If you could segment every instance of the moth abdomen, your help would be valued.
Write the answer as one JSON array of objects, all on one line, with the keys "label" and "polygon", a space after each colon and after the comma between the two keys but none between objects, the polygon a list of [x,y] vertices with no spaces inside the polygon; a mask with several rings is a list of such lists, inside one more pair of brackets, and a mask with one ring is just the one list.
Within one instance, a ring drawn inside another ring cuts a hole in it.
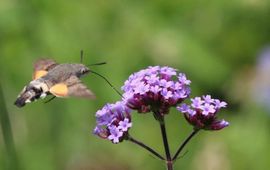
[{"label": "moth abdomen", "polygon": [[25,98],[20,97],[18,98],[17,99],[14,103],[17,107],[22,107],[26,104],[25,100],[26,102]]},{"label": "moth abdomen", "polygon": [[29,103],[35,100],[37,97],[38,95],[34,92],[36,91],[31,90],[27,90],[27,89],[22,93],[21,93],[17,99],[14,104],[19,107],[23,107],[26,103]]},{"label": "moth abdomen", "polygon": [[44,98],[48,93],[46,84],[42,83],[44,82],[32,81],[29,85],[25,87],[16,100],[14,104],[19,107],[23,107],[26,103],[30,103],[40,98]]}]

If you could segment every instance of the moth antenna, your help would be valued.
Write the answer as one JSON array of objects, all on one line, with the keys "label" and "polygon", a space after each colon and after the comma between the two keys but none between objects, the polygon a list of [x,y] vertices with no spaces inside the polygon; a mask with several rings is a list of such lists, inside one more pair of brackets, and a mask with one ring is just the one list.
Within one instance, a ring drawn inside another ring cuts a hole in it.
[{"label": "moth antenna", "polygon": [[83,61],[83,53],[84,55],[83,50],[81,50],[80,53],[80,63],[84,62]]},{"label": "moth antenna", "polygon": [[98,63],[86,65],[87,67],[91,66],[100,65],[108,64],[105,62],[102,62]]},{"label": "moth antenna", "polygon": [[122,98],[123,97],[121,93],[111,84],[107,78],[98,73],[94,71],[91,70],[89,71],[97,75],[105,80],[113,89],[113,91],[114,89],[117,94],[118,92],[118,96],[119,94]]},{"label": "moth antenna", "polygon": [[50,102],[51,101],[57,97],[55,96],[52,97],[43,103],[45,103],[45,104]]}]

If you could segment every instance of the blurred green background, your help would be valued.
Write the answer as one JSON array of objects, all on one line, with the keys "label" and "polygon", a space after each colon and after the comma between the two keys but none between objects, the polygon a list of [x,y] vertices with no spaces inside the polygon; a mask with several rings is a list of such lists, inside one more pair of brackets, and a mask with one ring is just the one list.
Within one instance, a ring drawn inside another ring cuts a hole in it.
[{"label": "blurred green background", "polygon": [[[166,65],[176,68],[185,73],[192,82],[192,96],[210,94],[229,103],[228,107],[219,115],[231,123],[229,127],[217,132],[202,132],[191,141],[184,151],[189,151],[175,163],[175,169],[196,170],[264,170],[270,168],[270,107],[270,62],[267,50],[270,40],[270,0],[192,1],[188,0],[176,1],[155,0],[119,1],[91,1],[79,0],[75,1],[57,0],[1,0],[0,5],[0,73],[3,92],[0,111],[2,125],[8,127],[7,117],[3,117],[5,101],[9,117],[15,148],[12,147],[12,139],[8,131],[1,131],[0,140],[0,169],[47,170],[102,170],[106,169],[117,170],[164,170],[165,164],[151,156],[148,152],[128,142],[114,145],[91,134],[95,124],[95,112],[108,102],[114,103],[121,98],[101,79],[93,74],[82,78],[97,96],[97,100],[69,99],[57,99],[47,104],[41,100],[18,109],[13,104],[18,94],[31,79],[33,62],[41,57],[50,57],[60,63],[71,62],[80,62],[80,49],[84,50],[84,63],[88,64],[106,61],[108,65],[91,67],[92,69],[107,77],[118,90],[130,74],[151,65]],[[163,154],[164,152],[158,125],[150,114],[143,115],[133,114],[133,126],[130,132],[134,137],[145,142]],[[171,114],[166,117],[170,146],[173,153],[184,138],[193,130],[184,120],[182,115],[172,109]],[[8,140],[6,144],[2,135],[6,135]]]}]

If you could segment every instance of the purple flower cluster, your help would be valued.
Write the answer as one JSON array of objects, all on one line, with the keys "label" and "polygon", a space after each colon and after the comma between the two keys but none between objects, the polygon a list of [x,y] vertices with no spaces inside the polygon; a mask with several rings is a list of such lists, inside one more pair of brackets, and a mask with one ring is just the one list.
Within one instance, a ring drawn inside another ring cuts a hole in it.
[{"label": "purple flower cluster", "polygon": [[142,70],[131,75],[125,83],[122,89],[124,91],[123,98],[129,108],[136,110],[140,113],[152,112],[157,113],[163,115],[168,113],[170,107],[175,106],[180,103],[185,99],[189,97],[190,91],[189,84],[190,86],[191,81],[186,78],[185,74],[181,73],[177,73],[177,70],[169,67],[151,66],[146,69]]},{"label": "purple flower cluster", "polygon": [[130,109],[122,102],[117,102],[114,104],[109,104],[105,105],[102,109],[97,111],[96,114],[97,125],[94,130],[94,134],[95,134],[102,138],[110,140],[114,143],[118,143],[122,141],[127,133],[129,129],[132,125],[131,120]]},{"label": "purple flower cluster", "polygon": [[195,129],[215,130],[219,130],[229,125],[228,121],[222,120],[217,120],[217,116],[216,115],[221,108],[226,107],[227,103],[223,101],[221,101],[217,99],[212,99],[210,95],[205,95],[207,96],[197,97],[191,99],[191,105],[183,104],[177,108],[180,112],[184,113],[184,115],[186,119],[190,124],[194,126]]},{"label": "purple flower cluster", "polygon": [[133,74],[126,80],[122,89],[124,92],[122,100],[113,104],[107,104],[102,109],[97,111],[96,114],[97,124],[94,130],[94,134],[98,135],[99,137],[110,140],[114,143],[118,143],[129,137],[128,130],[132,127],[131,118],[131,109],[135,110],[139,113],[153,112],[156,119],[162,122],[164,114],[168,114],[171,107],[177,107],[177,109],[183,113],[186,119],[196,130],[200,129],[211,130],[219,130],[229,125],[229,123],[224,120],[218,120],[216,115],[221,108],[226,107],[227,103],[224,102],[217,99],[212,99],[210,95],[192,98],[190,105],[184,104],[180,104],[189,97],[191,91],[189,86],[191,82],[183,73],[178,73],[177,70],[169,67],[151,66]]}]

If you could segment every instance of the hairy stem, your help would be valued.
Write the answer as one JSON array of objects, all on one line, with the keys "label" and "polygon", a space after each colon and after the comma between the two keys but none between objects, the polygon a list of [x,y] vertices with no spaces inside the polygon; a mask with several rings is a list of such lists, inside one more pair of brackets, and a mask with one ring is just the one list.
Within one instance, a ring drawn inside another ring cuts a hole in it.
[{"label": "hairy stem", "polygon": [[180,146],[177,151],[173,157],[172,161],[174,162],[178,157],[181,152],[186,145],[191,139],[193,137],[199,132],[199,129],[194,129],[190,134],[184,141]]},{"label": "hairy stem", "polygon": [[128,134],[127,140],[131,142],[140,146],[141,147],[142,147],[147,150],[151,153],[157,157],[161,160],[165,160],[161,155],[151,148],[143,143],[135,139],[129,135]]}]

